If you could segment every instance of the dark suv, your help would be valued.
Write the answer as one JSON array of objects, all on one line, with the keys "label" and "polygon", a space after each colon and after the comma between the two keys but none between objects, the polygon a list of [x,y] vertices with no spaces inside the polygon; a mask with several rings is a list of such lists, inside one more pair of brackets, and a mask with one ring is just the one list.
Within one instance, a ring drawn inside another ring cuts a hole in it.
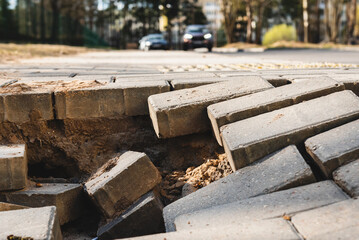
[{"label": "dark suv", "polygon": [[183,50],[186,50],[185,51],[189,49],[200,48],[204,47],[208,49],[209,53],[210,52],[212,51],[213,43],[213,37],[209,30],[207,29],[205,25],[189,25],[186,29],[182,39],[183,43]]}]

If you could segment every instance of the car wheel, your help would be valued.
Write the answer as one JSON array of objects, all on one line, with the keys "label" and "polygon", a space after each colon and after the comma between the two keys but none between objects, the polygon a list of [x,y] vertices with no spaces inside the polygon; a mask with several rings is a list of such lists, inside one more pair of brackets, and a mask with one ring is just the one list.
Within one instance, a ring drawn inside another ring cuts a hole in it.
[{"label": "car wheel", "polygon": [[188,45],[186,44],[184,45],[183,46],[183,50],[186,51],[188,50]]},{"label": "car wheel", "polygon": [[208,47],[208,52],[212,52],[212,47]]}]

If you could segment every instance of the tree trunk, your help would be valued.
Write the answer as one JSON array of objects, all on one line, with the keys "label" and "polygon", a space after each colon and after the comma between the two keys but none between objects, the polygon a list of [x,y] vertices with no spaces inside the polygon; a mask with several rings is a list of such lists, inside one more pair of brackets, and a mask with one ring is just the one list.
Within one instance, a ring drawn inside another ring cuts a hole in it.
[{"label": "tree trunk", "polygon": [[40,5],[40,33],[41,41],[44,42],[45,42],[45,37],[46,39],[45,32],[45,27],[46,29],[45,22],[45,15],[44,0],[41,0]]},{"label": "tree trunk", "polygon": [[304,36],[304,42],[307,43],[308,43],[308,31],[309,33],[308,29],[309,27],[308,10],[308,1],[306,0],[302,0],[303,12],[303,20]]},{"label": "tree trunk", "polygon": [[350,43],[353,38],[355,26],[356,20],[357,9],[357,5],[356,0],[349,0],[351,1],[347,3],[346,11],[347,19],[347,24],[346,39],[345,39],[347,44],[351,44]]},{"label": "tree trunk", "polygon": [[263,4],[259,4],[258,9],[258,16],[257,14],[258,20],[256,26],[256,36],[255,43],[257,44],[261,44],[262,29],[263,19],[263,15],[265,7]]},{"label": "tree trunk", "polygon": [[246,41],[247,43],[251,43],[252,41],[252,18],[253,20],[252,8],[250,4],[250,0],[247,0],[246,3],[246,10],[247,22]]},{"label": "tree trunk", "polygon": [[52,16],[52,28],[51,39],[53,43],[56,43],[58,41],[59,27],[59,18],[60,14],[59,13],[60,9],[60,5],[59,0],[51,0]]}]

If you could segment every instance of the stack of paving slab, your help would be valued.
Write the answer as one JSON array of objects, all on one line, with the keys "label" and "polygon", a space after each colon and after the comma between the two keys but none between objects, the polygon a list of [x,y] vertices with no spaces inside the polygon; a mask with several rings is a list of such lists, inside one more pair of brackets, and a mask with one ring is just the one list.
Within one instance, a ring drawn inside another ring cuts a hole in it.
[{"label": "stack of paving slab", "polygon": [[78,216],[78,210],[80,205],[76,200],[80,197],[81,186],[76,184],[50,186],[50,185],[37,188],[28,187],[27,176],[27,159],[26,146],[23,144],[5,145],[0,146],[0,199],[7,202],[0,202],[0,239],[8,239],[12,236],[16,239],[44,239],[62,240],[62,235],[60,225]]},{"label": "stack of paving slab", "polygon": [[88,194],[107,220],[107,224],[99,228],[97,235],[100,240],[138,236],[162,232],[164,231],[163,217],[162,215],[163,205],[155,188],[161,182],[161,175],[146,154],[137,152],[128,151],[122,154],[119,154],[111,159],[88,180],[85,185],[85,189]]},{"label": "stack of paving slab", "polygon": [[[180,199],[164,208],[163,214],[167,233],[137,238],[136,239],[237,239],[355,239],[359,233],[359,200],[355,200],[359,193],[359,119],[359,98],[341,82],[329,77],[318,76],[314,78],[296,80],[288,85],[279,84],[277,88],[271,87],[263,78],[253,77],[242,78],[244,85],[240,85],[241,80],[220,82],[203,86],[150,96],[148,100],[151,118],[158,137],[169,138],[205,131],[211,126],[218,143],[223,146],[234,173]],[[251,78],[251,83],[244,81]]]}]

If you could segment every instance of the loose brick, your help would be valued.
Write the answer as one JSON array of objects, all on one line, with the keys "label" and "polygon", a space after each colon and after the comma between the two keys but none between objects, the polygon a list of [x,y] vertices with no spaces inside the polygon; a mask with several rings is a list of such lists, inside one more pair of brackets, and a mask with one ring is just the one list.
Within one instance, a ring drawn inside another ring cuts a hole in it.
[{"label": "loose brick", "polygon": [[355,161],[341,167],[338,169],[333,173],[333,177],[336,183],[351,196],[354,197],[359,197],[359,160]]},{"label": "loose brick", "polygon": [[312,209],[342,201],[349,198],[336,184],[331,181],[322,181],[324,182],[315,183],[282,191],[259,196],[205,209],[195,212],[186,214],[178,217],[175,221],[176,230],[181,231],[185,229],[192,229],[213,228],[225,225],[236,224],[257,219],[259,220],[280,217],[284,215],[291,215],[294,213]]},{"label": "loose brick", "polygon": [[128,209],[109,223],[99,229],[97,235],[100,240],[140,236],[145,235],[159,233],[164,231],[164,223],[162,213],[163,209],[163,205],[157,194],[151,191],[143,196],[138,200]]},{"label": "loose brick", "polygon": [[339,83],[334,80],[327,77],[323,77],[315,80],[306,80],[281,87],[267,90],[265,91],[237,98],[211,105],[208,108],[208,115],[211,122],[214,133],[219,144],[222,145],[220,133],[220,127],[225,125],[231,123],[258,115],[309,100],[329,94],[338,91],[344,90],[344,85]]},{"label": "loose brick", "polygon": [[178,216],[214,206],[221,205],[265,194],[290,188],[311,183],[316,181],[309,167],[298,151],[295,146],[290,146],[271,155],[252,165],[239,170],[230,175],[215,182],[193,193],[170,204],[164,208],[164,218],[167,231],[175,231],[174,221]]},{"label": "loose brick", "polygon": [[333,129],[315,136],[306,140],[305,144],[307,152],[310,154],[322,171],[327,177],[331,177],[332,172],[336,169],[342,165],[355,160],[359,158],[359,120],[357,120],[344,125]]},{"label": "loose brick", "polygon": [[20,144],[18,145],[4,145],[0,146],[0,191],[9,190],[18,190],[23,188],[26,186],[27,176],[27,164],[26,145]]},{"label": "loose brick", "polygon": [[258,77],[241,77],[239,78],[235,78],[231,81],[226,81],[207,85],[189,89],[186,89],[160,94],[150,96],[148,100],[150,114],[156,134],[162,138],[167,138],[190,134],[208,130],[210,126],[206,112],[207,106],[222,101],[233,98],[268,89],[274,87],[266,81]]},{"label": "loose brick", "polygon": [[171,85],[172,85],[174,90],[180,90],[184,89],[197,87],[199,86],[211,84],[221,82],[227,80],[224,78],[214,77],[210,78],[206,77],[208,78],[204,78],[186,79],[179,79],[171,80]]},{"label": "loose brick", "polygon": [[7,237],[10,235],[25,239],[26,238],[31,238],[37,240],[63,240],[56,209],[56,207],[47,207],[26,209],[0,212],[0,239],[8,239]]},{"label": "loose brick", "polygon": [[70,184],[50,183],[48,184],[42,184],[42,187],[33,187],[21,191],[5,193],[6,201],[12,203],[32,207],[56,206],[57,210],[57,214],[59,218],[60,224],[62,225],[70,221],[74,220],[80,216],[82,212],[83,200],[83,187],[79,184]]},{"label": "loose brick", "polygon": [[350,199],[338,203],[297,214],[290,219],[300,234],[304,236],[307,240],[313,239],[317,240],[318,239],[357,239],[359,232],[359,200]]},{"label": "loose brick", "polygon": [[112,159],[95,174],[85,185],[86,190],[95,203],[109,219],[111,217],[116,213],[121,213],[129,207],[144,194],[153,189],[161,180],[161,175],[146,154],[137,152],[128,151],[121,155],[117,156]]},{"label": "loose brick", "polygon": [[52,93],[49,91],[45,91],[41,92],[30,92],[10,93],[0,94],[0,120],[12,122],[17,123],[23,123],[31,121],[40,120],[50,120],[54,119],[53,110],[52,97]]},{"label": "loose brick", "polygon": [[238,224],[232,224],[218,228],[211,228],[190,230],[186,230],[161,234],[152,235],[135,238],[127,238],[127,240],[181,240],[185,239],[206,240],[219,240],[217,239],[226,240],[240,239],[242,240],[265,239],[290,240],[297,240],[301,239],[294,230],[285,220],[281,219],[272,219],[268,220],[256,220],[248,222],[242,222]]},{"label": "loose brick", "polygon": [[236,170],[249,164],[272,152],[282,148],[290,144],[297,144],[312,136],[356,119],[359,115],[359,99],[355,94],[350,91],[342,91],[294,105],[240,121],[226,125],[221,128],[223,144],[232,169]]}]

